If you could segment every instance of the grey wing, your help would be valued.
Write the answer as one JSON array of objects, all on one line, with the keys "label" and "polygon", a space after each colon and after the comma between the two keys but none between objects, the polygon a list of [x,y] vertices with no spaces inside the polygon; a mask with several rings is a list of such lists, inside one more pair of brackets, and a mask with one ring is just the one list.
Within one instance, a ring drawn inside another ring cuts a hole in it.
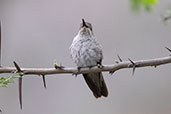
[{"label": "grey wing", "polygon": [[94,56],[98,57],[96,59],[98,64],[101,64],[103,57],[102,48],[100,44],[96,42],[96,44],[95,48],[91,49],[95,52],[96,55]]},{"label": "grey wing", "polygon": [[78,47],[82,47],[80,45],[80,43],[78,43],[74,41],[73,41],[70,47],[70,55],[72,59],[75,63],[78,63],[78,58],[80,57],[79,53],[80,55],[79,51],[80,53],[80,48]]}]

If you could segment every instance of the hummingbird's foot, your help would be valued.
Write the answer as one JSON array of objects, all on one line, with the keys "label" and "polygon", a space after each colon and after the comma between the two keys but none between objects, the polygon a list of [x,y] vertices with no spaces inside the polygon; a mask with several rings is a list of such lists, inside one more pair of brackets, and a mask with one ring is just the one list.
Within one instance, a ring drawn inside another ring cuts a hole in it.
[{"label": "hummingbird's foot", "polygon": [[104,67],[102,64],[97,64],[97,67],[101,69]]},{"label": "hummingbird's foot", "polygon": [[93,67],[95,66],[89,66],[89,68],[88,66],[89,70]]},{"label": "hummingbird's foot", "polygon": [[77,67],[77,71],[71,74],[74,75],[76,77],[78,76],[76,75],[80,74],[80,71],[81,67]]},{"label": "hummingbird's foot", "polygon": [[109,71],[109,74],[112,75],[114,75],[112,74],[116,71]]}]

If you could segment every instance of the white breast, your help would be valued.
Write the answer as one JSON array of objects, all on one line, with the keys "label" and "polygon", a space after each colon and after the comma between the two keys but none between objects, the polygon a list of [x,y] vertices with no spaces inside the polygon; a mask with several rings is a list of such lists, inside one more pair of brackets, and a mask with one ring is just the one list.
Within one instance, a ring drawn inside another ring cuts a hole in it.
[{"label": "white breast", "polygon": [[102,52],[101,47],[97,42],[93,36],[93,38],[87,37],[80,37],[80,35],[77,35],[74,39],[72,43],[70,48],[71,54],[71,56],[74,61],[77,65],[79,67],[89,67],[97,65],[97,62],[101,62],[99,61],[102,60],[103,56],[102,57]]}]

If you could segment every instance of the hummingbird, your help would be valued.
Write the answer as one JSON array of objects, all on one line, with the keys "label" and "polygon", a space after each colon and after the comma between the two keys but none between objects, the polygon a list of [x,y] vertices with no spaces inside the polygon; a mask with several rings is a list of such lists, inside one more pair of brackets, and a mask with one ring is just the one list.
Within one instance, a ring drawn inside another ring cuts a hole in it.
[{"label": "hummingbird", "polygon": [[[73,60],[76,64],[78,69],[78,71],[82,68],[89,67],[87,68],[92,68],[92,67],[101,65],[103,57],[101,45],[99,44],[94,35],[92,26],[89,22],[85,22],[84,18],[83,20],[82,18],[82,24],[81,22],[80,27],[78,33],[74,38],[70,47],[70,50],[71,56]],[[95,97],[98,98],[102,96],[107,97],[108,95],[108,91],[103,77],[102,72],[92,72],[90,73],[84,73],[82,74],[85,80],[85,81]]]}]

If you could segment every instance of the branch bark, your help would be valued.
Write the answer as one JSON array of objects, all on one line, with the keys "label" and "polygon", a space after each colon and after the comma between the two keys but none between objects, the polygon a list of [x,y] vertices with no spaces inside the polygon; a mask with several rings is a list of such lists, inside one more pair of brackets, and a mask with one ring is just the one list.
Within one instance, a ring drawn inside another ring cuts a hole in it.
[{"label": "branch bark", "polygon": [[[118,70],[128,68],[136,68],[152,66],[157,67],[157,66],[171,63],[171,56],[167,56],[167,57],[158,58],[154,59],[142,60],[133,61],[129,59],[129,61],[118,61],[113,64],[109,65],[103,65],[102,69],[97,66],[90,68],[81,68],[78,72],[78,69],[76,68],[44,68],[20,68],[24,76],[25,75],[44,75],[57,74],[61,74],[65,73],[72,74],[78,73],[79,74],[83,73],[96,72],[108,72],[112,73]],[[16,67],[5,67],[1,66],[0,69],[0,73],[12,73],[16,71],[17,71]]]}]

